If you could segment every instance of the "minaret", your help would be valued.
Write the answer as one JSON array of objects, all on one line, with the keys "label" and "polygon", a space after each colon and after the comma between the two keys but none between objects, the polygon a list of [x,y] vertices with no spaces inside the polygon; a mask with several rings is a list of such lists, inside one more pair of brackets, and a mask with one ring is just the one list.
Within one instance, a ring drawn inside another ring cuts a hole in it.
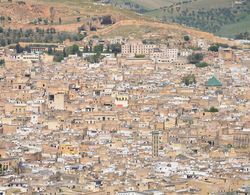
[{"label": "minaret", "polygon": [[158,157],[159,155],[159,132],[157,131],[153,131],[152,134],[152,157]]},{"label": "minaret", "polygon": [[158,71],[158,66],[156,57],[155,56],[154,61],[155,64],[154,69],[156,71]]},{"label": "minaret", "polygon": [[169,142],[169,127],[168,129],[167,124],[165,120],[164,122],[163,126],[164,124],[163,130],[162,141],[164,144],[168,144]]}]

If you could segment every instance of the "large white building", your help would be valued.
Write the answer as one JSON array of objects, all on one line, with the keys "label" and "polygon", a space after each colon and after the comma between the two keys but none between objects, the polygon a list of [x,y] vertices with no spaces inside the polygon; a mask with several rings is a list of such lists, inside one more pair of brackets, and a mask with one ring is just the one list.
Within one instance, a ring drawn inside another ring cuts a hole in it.
[{"label": "large white building", "polygon": [[143,44],[142,42],[136,41],[131,41],[133,42],[129,42],[123,45],[122,46],[122,55],[142,55],[140,54],[144,55],[151,54],[149,53],[153,52],[154,48],[156,48],[156,45],[150,44]]},{"label": "large white building", "polygon": [[154,60],[159,61],[159,59],[164,59],[164,61],[170,62],[174,62],[176,61],[178,57],[179,49],[175,48],[169,48],[163,45],[158,46],[153,44],[143,44],[142,42],[136,41],[131,41],[123,45],[122,46],[122,55],[125,56],[133,57],[136,55],[144,55]]}]

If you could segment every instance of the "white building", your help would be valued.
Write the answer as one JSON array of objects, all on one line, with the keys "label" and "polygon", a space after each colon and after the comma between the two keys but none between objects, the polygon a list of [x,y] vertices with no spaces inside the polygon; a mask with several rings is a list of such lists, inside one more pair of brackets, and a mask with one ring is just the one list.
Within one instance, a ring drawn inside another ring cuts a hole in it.
[{"label": "white building", "polygon": [[31,62],[29,63],[34,62],[39,62],[41,59],[39,54],[31,53],[26,53],[16,56],[16,59],[24,62]]},{"label": "white building", "polygon": [[164,45],[159,46],[152,44],[143,44],[142,42],[134,41],[133,42],[129,42],[123,45],[122,46],[122,54],[123,56],[127,56],[144,55],[149,57],[154,60],[162,59],[166,59],[164,60],[170,62],[174,62],[177,60],[179,51],[177,48],[169,48]]},{"label": "white building", "polygon": [[135,54],[142,55],[146,55],[150,54],[153,50],[155,47],[156,49],[156,45],[150,44],[143,44],[142,42],[136,41],[132,41],[134,42],[129,42],[123,45],[122,46],[122,55],[137,55]]},{"label": "white building", "polygon": [[178,51],[178,49],[162,48],[160,49],[156,49],[152,52],[150,54],[150,58],[156,60],[156,62],[161,63],[171,63],[175,62],[178,58],[179,49]]}]

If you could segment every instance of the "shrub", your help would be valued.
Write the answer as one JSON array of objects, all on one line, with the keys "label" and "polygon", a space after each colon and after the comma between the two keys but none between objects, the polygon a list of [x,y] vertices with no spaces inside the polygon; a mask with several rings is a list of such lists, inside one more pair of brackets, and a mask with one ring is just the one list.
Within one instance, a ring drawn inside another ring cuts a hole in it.
[{"label": "shrub", "polygon": [[197,67],[200,68],[208,67],[210,65],[208,63],[204,62],[200,62],[194,65]]},{"label": "shrub", "polygon": [[217,108],[213,107],[209,108],[211,109],[205,109],[206,112],[211,112],[212,113],[219,112],[219,110]]}]

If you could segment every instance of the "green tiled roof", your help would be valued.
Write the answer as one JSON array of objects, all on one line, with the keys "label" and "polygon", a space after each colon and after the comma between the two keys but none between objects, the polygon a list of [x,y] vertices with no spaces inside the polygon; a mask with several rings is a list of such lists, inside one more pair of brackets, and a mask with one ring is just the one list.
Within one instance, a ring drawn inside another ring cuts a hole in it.
[{"label": "green tiled roof", "polygon": [[214,76],[208,80],[205,84],[205,86],[212,86],[210,87],[215,86],[222,86],[222,83]]}]

